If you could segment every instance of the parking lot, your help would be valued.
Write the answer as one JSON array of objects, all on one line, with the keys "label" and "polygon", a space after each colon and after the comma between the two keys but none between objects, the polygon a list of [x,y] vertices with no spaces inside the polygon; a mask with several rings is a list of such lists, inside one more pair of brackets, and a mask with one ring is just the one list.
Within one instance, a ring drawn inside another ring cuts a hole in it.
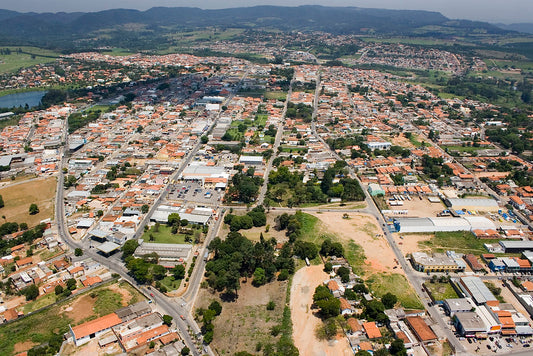
[{"label": "parking lot", "polygon": [[171,200],[188,202],[193,202],[198,204],[207,205],[218,205],[222,203],[223,192],[212,189],[207,189],[203,188],[202,184],[193,182],[185,182],[185,183],[172,184],[167,200]]},{"label": "parking lot", "polygon": [[462,341],[468,352],[474,354],[484,355],[492,353],[499,353],[503,354],[512,352],[527,351],[532,349],[530,345],[531,337],[524,338],[514,337],[491,336],[484,340],[472,338],[467,339]]}]

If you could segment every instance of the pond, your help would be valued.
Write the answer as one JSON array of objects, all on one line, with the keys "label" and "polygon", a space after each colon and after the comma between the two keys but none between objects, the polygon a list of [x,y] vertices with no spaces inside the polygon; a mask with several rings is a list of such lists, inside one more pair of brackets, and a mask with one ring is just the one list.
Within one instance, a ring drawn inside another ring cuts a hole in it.
[{"label": "pond", "polygon": [[22,106],[23,108],[27,103],[29,107],[39,106],[42,98],[46,93],[46,91],[29,91],[31,92],[26,92],[9,94],[4,96],[0,96],[0,108],[10,108]]}]

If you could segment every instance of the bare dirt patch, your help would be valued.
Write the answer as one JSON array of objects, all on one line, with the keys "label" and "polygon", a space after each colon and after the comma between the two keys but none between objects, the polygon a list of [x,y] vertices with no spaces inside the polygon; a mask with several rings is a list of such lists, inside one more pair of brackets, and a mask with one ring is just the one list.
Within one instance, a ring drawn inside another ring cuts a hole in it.
[{"label": "bare dirt patch", "polygon": [[73,303],[69,304],[62,308],[62,311],[68,318],[73,319],[73,323],[76,324],[80,322],[85,319],[94,315],[94,309],[95,300],[88,293],[79,298],[74,301]]},{"label": "bare dirt patch", "polygon": [[[404,256],[411,253],[419,251],[425,250],[429,251],[429,248],[421,248],[419,244],[420,242],[429,240],[433,238],[435,234],[393,234],[399,248]],[[403,239],[400,238],[401,235]]]},{"label": "bare dirt patch", "polygon": [[385,136],[384,135],[384,139],[391,142],[393,145],[400,146],[404,148],[416,148],[409,139],[402,135],[401,135],[393,137]]},{"label": "bare dirt patch", "polygon": [[122,298],[121,302],[123,306],[128,306],[132,297],[131,293],[127,290],[119,287],[119,285],[115,284],[108,286],[108,289],[119,294],[123,297]]},{"label": "bare dirt patch", "polygon": [[[57,184],[55,176],[44,179],[38,179],[11,185],[0,189],[0,194],[5,202],[5,206],[2,210],[2,215],[4,215],[6,221],[12,221],[20,223],[26,222],[31,227],[36,225],[41,221],[48,218],[53,218],[54,204],[54,198]],[[34,215],[29,215],[29,206],[33,203],[37,204],[40,212]]]},{"label": "bare dirt patch", "polygon": [[[283,309],[285,305],[286,293],[288,282],[274,281],[258,288],[251,285],[251,278],[245,283],[241,282],[241,288],[238,292],[238,297],[236,301],[222,303],[222,313],[214,320],[214,338],[211,346],[216,353],[221,355],[225,354],[232,355],[240,351],[246,351],[253,354],[257,354],[256,347],[259,342],[264,347],[268,344],[276,344],[281,336],[272,336],[270,332],[271,328],[281,324]],[[201,289],[197,299],[197,308],[206,308],[214,300],[220,301],[218,294],[205,289]],[[275,310],[267,311],[266,306],[269,301],[275,301]]]},{"label": "bare dirt patch", "polygon": [[391,206],[389,210],[406,210],[409,212],[401,217],[435,217],[440,212],[448,208],[442,203],[432,203],[424,197],[421,200],[417,197],[413,195],[412,200],[404,200],[402,206]]},{"label": "bare dirt patch", "polygon": [[293,325],[293,336],[295,344],[301,355],[317,356],[330,355],[353,355],[346,338],[340,337],[332,341],[324,341],[316,338],[315,331],[322,323],[321,319],[316,316],[311,309],[313,295],[315,288],[329,277],[323,270],[323,265],[313,266],[305,267],[297,271],[294,276],[291,289],[290,308],[291,306],[291,317]]},{"label": "bare dirt patch", "polygon": [[353,241],[364,249],[366,259],[364,268],[370,272],[381,272],[392,271],[397,264],[394,262],[395,256],[393,252],[379,227],[377,220],[372,216],[364,214],[356,214],[350,213],[348,219],[343,219],[343,213],[328,212],[318,214],[314,213],[313,215],[319,218],[327,231],[334,234],[344,242]]},{"label": "bare dirt patch", "polygon": [[14,347],[14,352],[15,354],[27,351],[33,347],[34,346],[38,345],[38,343],[35,343],[31,341],[26,341],[24,342],[20,342],[15,344]]}]

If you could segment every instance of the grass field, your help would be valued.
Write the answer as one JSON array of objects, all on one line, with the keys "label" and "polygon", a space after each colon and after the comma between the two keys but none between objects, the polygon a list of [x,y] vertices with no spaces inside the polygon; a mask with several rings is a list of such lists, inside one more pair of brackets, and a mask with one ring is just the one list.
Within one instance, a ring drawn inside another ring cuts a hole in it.
[{"label": "grass field", "polygon": [[[164,243],[178,244],[182,244],[186,243],[185,240],[185,234],[172,234],[170,226],[164,225],[159,225],[159,231],[155,233],[155,224],[147,231],[142,235],[142,239],[147,242]],[[150,241],[150,234],[153,235],[154,239],[153,241]]]},{"label": "grass field", "polygon": [[265,98],[269,99],[282,100],[286,100],[287,94],[286,92],[280,91],[268,91],[264,93]]},{"label": "grass field", "polygon": [[420,247],[425,248],[429,248],[434,252],[444,252],[448,250],[454,250],[460,253],[472,253],[478,255],[487,252],[483,244],[499,243],[499,240],[482,240],[478,239],[470,232],[463,231],[465,232],[437,232],[434,237],[429,240],[419,242]]},{"label": "grass field", "polygon": [[37,64],[41,64],[53,62],[59,55],[59,53],[34,47],[20,47],[23,53],[16,53],[18,47],[8,47],[10,46],[1,48],[8,48],[11,50],[11,54],[7,55],[0,55],[0,73],[9,73],[16,72],[18,69],[32,66]]},{"label": "grass field", "polygon": [[465,146],[467,147],[459,146],[441,146],[445,148],[446,148],[450,151],[467,152],[469,153],[476,152],[479,150],[487,149],[487,147],[481,147]]},{"label": "grass field", "polygon": [[428,281],[424,284],[430,292],[432,296],[435,301],[440,301],[446,299],[454,298],[458,298],[457,294],[453,288],[450,283],[446,282],[447,283],[439,283],[441,282],[432,283]]},{"label": "grass field", "polygon": [[[0,194],[4,200],[5,206],[0,209],[0,216],[5,217],[4,221],[16,222],[20,224],[25,222],[30,227],[37,225],[41,221],[48,218],[53,218],[54,210],[54,199],[57,185],[55,176],[43,179],[36,179],[20,183],[13,184],[0,189]],[[30,216],[28,210],[31,203],[36,203],[39,209],[39,213]]]},{"label": "grass field", "polygon": [[375,274],[370,277],[366,281],[371,291],[378,297],[380,297],[389,292],[396,295],[402,306],[407,309],[422,309],[423,306],[415,292],[405,277],[402,275],[394,273],[391,274],[387,273],[381,273],[379,274]]},{"label": "grass field", "polygon": [[333,234],[325,232],[320,221],[317,217],[304,213],[302,220],[302,231],[301,235],[302,240],[315,243],[319,248],[324,240],[329,238],[334,242],[339,242],[343,245],[345,252],[345,257],[352,267],[352,268],[356,274],[362,275],[364,271],[364,262],[366,258],[363,248],[353,241],[343,241]]},{"label": "grass field", "polygon": [[164,285],[167,289],[168,291],[172,291],[178,289],[180,285],[182,280],[177,280],[172,276],[167,276],[162,280],[160,281],[162,285]]},{"label": "grass field", "polygon": [[[123,306],[122,294],[111,289],[111,287],[124,289],[132,296],[128,302],[132,304],[144,298],[128,284],[123,282],[119,284],[112,282],[105,285],[83,293],[72,299],[62,302],[42,311],[6,325],[0,326],[0,355],[9,355],[13,354],[15,345],[21,343],[32,342],[37,345],[48,341],[54,332],[61,335],[68,331],[68,324],[76,325],[71,314],[65,311],[65,306],[70,305],[75,305],[78,300],[89,297],[94,300],[94,306],[90,319],[109,313]],[[28,309],[38,309],[36,307]],[[44,298],[52,298],[47,296]],[[86,310],[80,312],[88,312]]]}]

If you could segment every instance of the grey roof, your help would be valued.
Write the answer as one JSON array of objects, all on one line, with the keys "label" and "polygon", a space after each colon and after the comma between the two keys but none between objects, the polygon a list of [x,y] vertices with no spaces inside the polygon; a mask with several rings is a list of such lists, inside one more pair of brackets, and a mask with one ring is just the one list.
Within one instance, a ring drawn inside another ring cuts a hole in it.
[{"label": "grey roof", "polygon": [[102,252],[107,254],[116,250],[120,248],[120,245],[116,244],[112,242],[107,241],[96,247],[97,249],[98,250]]},{"label": "grey roof", "polygon": [[463,198],[449,198],[448,200],[450,203],[452,207],[468,206],[481,207],[498,207],[498,204],[496,200],[488,198],[489,199],[483,199]]},{"label": "grey roof", "polygon": [[448,299],[445,299],[445,303],[448,307],[448,308],[451,312],[468,310],[472,309],[472,306],[468,300],[469,299],[463,298],[452,298]]},{"label": "grey roof", "polygon": [[533,241],[511,241],[503,240],[499,242],[501,246],[505,249],[516,249],[533,250]]},{"label": "grey roof", "polygon": [[486,330],[486,326],[483,320],[477,313],[473,312],[464,312],[455,314],[455,316],[461,324],[464,330],[468,332],[482,332]]},{"label": "grey roof", "polygon": [[476,302],[478,304],[483,304],[489,301],[493,301],[497,300],[492,293],[480,278],[467,276],[468,277],[461,277],[461,280],[469,293]]},{"label": "grey roof", "polygon": [[147,301],[142,301],[137,303],[136,303],[126,307],[121,308],[114,312],[119,316],[122,321],[128,321],[149,313],[153,311]]},{"label": "grey roof", "polygon": [[153,243],[149,243],[143,242],[135,251],[135,255],[140,256],[156,252],[160,258],[165,259],[186,259],[188,256],[192,248],[192,245],[186,244],[175,244]]},{"label": "grey roof", "polygon": [[90,235],[95,237],[103,239],[108,237],[106,236],[110,235],[106,232],[102,230],[98,229],[93,229],[90,233]]},{"label": "grey roof", "polygon": [[13,156],[11,155],[7,155],[5,156],[0,156],[0,166],[9,166],[11,163]]}]

